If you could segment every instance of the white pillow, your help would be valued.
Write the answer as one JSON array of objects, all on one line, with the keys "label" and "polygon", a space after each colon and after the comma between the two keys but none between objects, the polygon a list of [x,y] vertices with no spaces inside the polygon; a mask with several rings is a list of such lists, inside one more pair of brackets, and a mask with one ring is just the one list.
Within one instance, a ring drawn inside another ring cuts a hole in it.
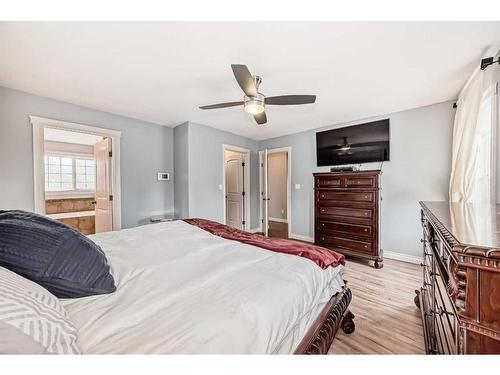
[{"label": "white pillow", "polygon": [[57,297],[39,285],[19,275],[0,266],[0,353],[9,354],[79,354],[80,352],[76,344],[77,331]]}]

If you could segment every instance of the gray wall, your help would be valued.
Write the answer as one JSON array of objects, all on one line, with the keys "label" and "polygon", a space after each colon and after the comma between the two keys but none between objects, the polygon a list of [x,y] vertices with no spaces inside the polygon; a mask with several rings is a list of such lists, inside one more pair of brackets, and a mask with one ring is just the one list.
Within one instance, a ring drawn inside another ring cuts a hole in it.
[{"label": "gray wall", "polygon": [[[292,146],[292,233],[305,236],[313,237],[313,172],[329,170],[316,167],[315,146],[315,131],[357,123],[342,124],[258,142],[198,124],[186,123],[173,129],[0,87],[0,209],[33,209],[32,131],[28,116],[33,115],[102,127],[122,131],[121,149],[122,203],[122,227],[130,227],[147,222],[150,216],[174,211],[174,183],[175,187],[175,209],[181,217],[196,216],[223,221],[223,197],[219,186],[222,182],[222,143],[251,149],[251,228],[259,227],[259,198],[258,149]],[[356,123],[387,117],[391,118],[391,161],[384,164],[382,179],[382,246],[384,250],[415,255],[420,255],[420,237],[418,200],[446,200],[450,167],[453,116],[452,101],[363,120]],[[155,176],[158,171],[173,172],[172,181],[158,182]],[[365,169],[379,168],[378,164],[366,164]],[[301,189],[295,189],[295,184],[301,184]]]},{"label": "gray wall", "polygon": [[[384,163],[381,185],[382,200],[381,213],[381,245],[384,250],[411,255],[420,256],[421,248],[419,240],[421,236],[418,200],[447,200],[451,158],[452,131],[454,114],[451,102],[446,102],[346,124],[340,124],[259,142],[259,149],[292,146],[292,233],[313,238],[313,172],[328,171],[328,168],[318,168],[316,164],[315,145],[315,135],[316,131],[329,129],[389,117],[391,121],[391,161]],[[364,165],[362,169],[378,169],[381,163]],[[301,189],[295,189],[295,184],[301,184]]]},{"label": "gray wall", "polygon": [[177,126],[173,129],[174,141],[174,191],[175,212],[178,218],[185,218],[189,217],[189,150],[188,133],[189,125],[187,122]]},{"label": "gray wall", "polygon": [[[250,176],[251,192],[250,201],[251,229],[259,227],[259,186],[257,142],[237,135],[198,124],[190,122],[188,126],[188,147],[189,201],[189,216],[205,218],[223,222],[223,204],[224,198],[219,186],[223,181],[223,152],[222,145],[226,144],[251,149],[250,162]],[[176,170],[176,174],[184,172]]]},{"label": "gray wall", "polygon": [[33,210],[33,172],[32,149],[32,129],[28,116],[32,115],[62,120],[122,131],[121,148],[122,216],[122,227],[130,227],[147,222],[150,216],[170,212],[174,209],[173,185],[172,181],[157,181],[156,172],[171,172],[173,168],[173,129],[70,104],[9,89],[0,86],[0,209],[18,209]]}]

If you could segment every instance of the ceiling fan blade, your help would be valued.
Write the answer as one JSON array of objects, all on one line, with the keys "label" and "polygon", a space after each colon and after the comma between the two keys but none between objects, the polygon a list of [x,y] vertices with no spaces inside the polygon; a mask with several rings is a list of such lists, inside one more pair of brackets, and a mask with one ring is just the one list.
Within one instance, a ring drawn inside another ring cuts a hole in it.
[{"label": "ceiling fan blade", "polygon": [[267,123],[267,117],[265,111],[262,112],[258,114],[254,114],[253,116],[257,124],[261,125]]},{"label": "ceiling fan blade", "polygon": [[232,102],[220,103],[211,105],[201,106],[199,108],[204,110],[211,109],[223,108],[236,106],[244,104],[244,102],[242,101],[238,101],[236,102]]},{"label": "ceiling fan blade", "polygon": [[265,105],[297,105],[314,103],[316,99],[316,95],[284,95],[280,96],[266,97],[265,100]]},{"label": "ceiling fan blade", "polygon": [[234,75],[239,85],[245,94],[250,97],[254,97],[257,96],[257,89],[255,85],[254,80],[246,65],[232,64],[231,66]]}]

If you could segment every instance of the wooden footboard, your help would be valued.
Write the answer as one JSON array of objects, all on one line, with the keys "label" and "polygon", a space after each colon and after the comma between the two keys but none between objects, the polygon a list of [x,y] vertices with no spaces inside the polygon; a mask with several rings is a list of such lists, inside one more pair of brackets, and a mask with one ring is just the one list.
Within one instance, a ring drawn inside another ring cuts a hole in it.
[{"label": "wooden footboard", "polygon": [[327,354],[328,351],[335,337],[339,327],[341,326],[345,333],[351,334],[356,329],[353,321],[354,315],[347,309],[352,298],[352,294],[350,289],[346,287],[342,291],[334,296],[325,306],[298,346],[294,354]]}]

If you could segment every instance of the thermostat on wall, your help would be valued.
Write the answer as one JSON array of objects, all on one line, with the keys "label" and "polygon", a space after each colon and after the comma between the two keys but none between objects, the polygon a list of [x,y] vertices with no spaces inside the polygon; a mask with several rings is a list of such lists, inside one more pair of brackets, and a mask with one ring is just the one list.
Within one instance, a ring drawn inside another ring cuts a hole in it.
[{"label": "thermostat on wall", "polygon": [[168,181],[169,179],[169,173],[163,172],[158,172],[157,177],[158,181]]}]

